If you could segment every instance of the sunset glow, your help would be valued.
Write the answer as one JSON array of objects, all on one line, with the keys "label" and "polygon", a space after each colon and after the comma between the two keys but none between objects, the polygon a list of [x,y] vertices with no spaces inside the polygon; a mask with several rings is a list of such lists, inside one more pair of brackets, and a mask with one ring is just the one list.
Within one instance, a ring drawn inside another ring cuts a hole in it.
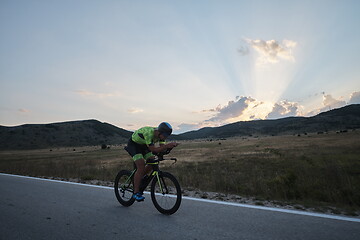
[{"label": "sunset glow", "polygon": [[238,121],[248,121],[260,119],[273,119],[291,116],[311,116],[320,112],[354,103],[360,103],[360,43],[360,2],[355,0],[337,1],[142,1],[41,1],[0,1],[0,12],[0,125],[9,126],[31,123],[45,123],[87,119],[96,119],[130,130],[146,125],[156,126],[161,121],[171,122],[177,134],[206,126],[218,126]]}]

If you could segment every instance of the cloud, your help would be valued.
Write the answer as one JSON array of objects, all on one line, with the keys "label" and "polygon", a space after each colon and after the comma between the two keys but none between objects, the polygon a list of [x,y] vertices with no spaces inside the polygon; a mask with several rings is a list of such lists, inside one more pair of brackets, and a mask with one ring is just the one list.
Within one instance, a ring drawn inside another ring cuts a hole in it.
[{"label": "cloud", "polygon": [[273,108],[271,112],[266,116],[266,119],[275,119],[293,116],[298,116],[299,104],[295,102],[290,102],[285,100],[278,103],[275,103]]},{"label": "cloud", "polygon": [[[345,106],[346,102],[342,98],[336,99],[329,94],[325,94],[325,91],[314,95],[315,98],[320,98],[322,94],[322,107],[314,109],[313,110],[304,112],[305,107],[299,103],[285,100],[274,103],[275,102],[266,102],[260,101],[251,97],[238,97],[234,100],[229,101],[225,106],[218,105],[217,107],[201,111],[196,113],[212,113],[213,116],[207,117],[208,119],[198,123],[194,124],[183,123],[178,126],[178,132],[184,132],[194,130],[205,127],[214,127],[238,121],[245,121],[263,119],[277,119],[294,116],[303,116],[310,117],[325,111]],[[360,103],[360,92],[353,92],[350,97],[349,103],[352,104]]]},{"label": "cloud", "polygon": [[139,113],[145,111],[143,109],[135,108],[130,108],[132,109],[128,109],[129,114],[130,113],[134,113],[133,114]]},{"label": "cloud", "polygon": [[360,92],[353,92],[350,97],[349,104],[360,104]]},{"label": "cloud", "polygon": [[204,110],[196,113],[211,113],[214,115],[201,122],[193,124],[183,123],[178,126],[178,132],[184,132],[193,130],[205,127],[212,127],[221,126],[230,123],[240,121],[244,121],[264,119],[269,118],[279,118],[298,115],[298,111],[301,107],[297,103],[286,101],[282,101],[278,103],[264,102],[251,97],[239,96],[235,100],[231,100],[224,106],[218,105],[217,107],[210,109]]},{"label": "cloud", "polygon": [[177,126],[177,132],[183,133],[184,132],[193,131],[191,130],[199,129],[200,127],[200,125],[198,124],[191,124],[183,123]]},{"label": "cloud", "polygon": [[[296,47],[297,43],[294,41],[284,39],[281,44],[278,41],[274,40],[269,40],[267,41],[263,40],[259,40],[245,39],[245,40],[251,47],[257,51],[260,55],[257,61],[258,64],[277,63],[281,59],[289,61],[295,61],[295,59],[292,53],[292,49]],[[247,55],[243,53],[246,53],[246,49],[242,48],[237,51],[241,54],[244,55]]]},{"label": "cloud", "polygon": [[94,92],[86,90],[79,90],[75,91],[76,94],[87,97],[104,98],[109,97],[113,97],[120,96],[120,94],[119,92],[109,93],[102,93]]},{"label": "cloud", "polygon": [[[312,110],[305,114],[307,117],[316,115],[322,112],[332,110],[330,109],[338,108],[342,107],[346,105],[346,103],[345,101],[340,99],[336,99],[330,94],[325,94],[325,92],[322,92],[323,97],[322,101],[323,107]],[[356,98],[356,93],[355,95],[355,100]]]},{"label": "cloud", "polygon": [[[208,119],[197,123],[183,123],[177,126],[177,132],[184,132],[193,130],[205,127],[213,127],[220,126],[226,123],[237,121],[241,121],[240,120],[244,113],[253,110],[258,107],[264,103],[256,100],[251,97],[238,96],[233,100],[229,101],[225,106],[218,105],[217,107],[200,111],[201,112],[192,112],[197,114],[206,113],[212,113],[213,116],[209,117],[208,115]],[[255,119],[255,115],[251,114],[250,116],[245,116],[246,119],[250,119],[251,116]]]},{"label": "cloud", "polygon": [[222,124],[237,121],[244,121],[260,119],[275,119],[287,117],[292,116],[296,116],[300,115],[300,110],[302,107],[296,102],[292,102],[284,100],[277,103],[266,102],[260,101],[251,97],[243,97],[236,97],[236,100],[229,101],[227,105],[225,106],[218,105],[217,107],[212,109],[204,110],[201,112],[212,112],[216,113],[214,116],[204,122],[216,124]]},{"label": "cloud", "polygon": [[206,127],[216,127],[224,125],[221,123],[215,122],[201,121],[203,122],[195,123],[181,123],[181,124],[177,126],[176,131],[178,133],[182,133],[191,131],[200,129]]},{"label": "cloud", "polygon": [[227,105],[223,107],[222,108],[219,104],[217,108],[208,110],[203,110],[205,111],[209,111],[218,112],[215,116],[208,120],[207,121],[213,122],[224,121],[233,118],[239,117],[248,107],[250,102],[254,102],[256,100],[250,97],[238,97],[237,96],[236,101],[229,101]]},{"label": "cloud", "polygon": [[324,108],[321,109],[321,111],[328,110],[330,109],[342,107],[346,105],[346,102],[342,100],[338,100],[334,98],[329,94],[325,95],[324,93],[323,98],[323,102]]},{"label": "cloud", "polygon": [[30,110],[21,108],[22,109],[18,109],[18,113],[19,112],[23,114],[30,113]]},{"label": "cloud", "polygon": [[[314,116],[322,112],[331,110],[332,109],[339,108],[344,106],[347,104],[346,101],[342,100],[343,96],[339,99],[335,99],[331,94],[326,94],[325,92],[321,92],[322,96],[322,107],[311,110],[303,115],[307,117]],[[349,104],[358,103],[360,103],[360,92],[353,92],[350,97]],[[314,96],[316,97],[320,94],[316,94]]]}]

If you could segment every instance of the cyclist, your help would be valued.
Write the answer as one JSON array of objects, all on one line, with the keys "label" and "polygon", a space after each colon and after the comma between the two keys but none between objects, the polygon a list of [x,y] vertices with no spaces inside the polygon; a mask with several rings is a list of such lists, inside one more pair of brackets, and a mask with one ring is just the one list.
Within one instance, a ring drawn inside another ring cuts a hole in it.
[{"label": "cyclist", "polygon": [[[162,122],[157,128],[153,127],[143,127],[135,131],[132,135],[128,142],[127,147],[128,151],[136,165],[137,170],[134,176],[134,193],[133,198],[139,202],[145,199],[143,195],[139,190],[140,183],[145,174],[149,173],[152,170],[151,166],[145,164],[146,160],[154,158],[154,153],[159,153],[171,148],[177,147],[179,143],[173,142],[165,144],[165,140],[172,132],[172,128],[170,124],[166,122]],[[159,146],[157,148],[154,144],[159,142]]]}]

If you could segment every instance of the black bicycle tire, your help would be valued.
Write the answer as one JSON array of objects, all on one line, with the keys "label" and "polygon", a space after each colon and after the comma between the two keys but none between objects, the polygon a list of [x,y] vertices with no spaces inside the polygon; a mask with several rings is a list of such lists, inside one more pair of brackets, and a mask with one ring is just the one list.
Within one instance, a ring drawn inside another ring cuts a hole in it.
[{"label": "black bicycle tire", "polygon": [[114,188],[115,194],[117,199],[121,205],[128,207],[132,205],[134,203],[135,199],[136,198],[130,198],[129,200],[125,200],[120,196],[119,189],[119,181],[121,178],[121,177],[125,175],[129,177],[131,175],[131,171],[127,170],[120,170],[115,179]]},{"label": "black bicycle tire", "polygon": [[176,201],[173,207],[169,209],[165,209],[161,207],[161,206],[157,201],[155,194],[155,186],[157,182],[158,179],[155,177],[154,178],[151,185],[151,195],[152,201],[156,209],[161,213],[166,215],[170,215],[175,213],[179,208],[181,203],[182,198],[182,194],[180,185],[176,178],[171,174],[167,172],[161,172],[159,177],[162,178],[167,178],[172,181],[176,188],[177,194]]}]

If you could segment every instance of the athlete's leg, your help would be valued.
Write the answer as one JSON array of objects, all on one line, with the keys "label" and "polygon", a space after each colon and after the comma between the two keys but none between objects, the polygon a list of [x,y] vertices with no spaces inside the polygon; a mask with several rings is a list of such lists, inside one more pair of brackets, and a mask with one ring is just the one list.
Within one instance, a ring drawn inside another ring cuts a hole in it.
[{"label": "athlete's leg", "polygon": [[142,179],[145,174],[145,160],[143,159],[139,159],[135,161],[135,162],[137,169],[137,170],[134,176],[134,193],[138,193],[139,191],[139,187]]},{"label": "athlete's leg", "polygon": [[151,172],[152,168],[152,166],[150,165],[146,165],[145,167],[145,171],[143,172],[145,172],[144,176],[146,174],[147,175]]},{"label": "athlete's leg", "polygon": [[[146,161],[150,160],[154,160],[155,158],[155,157],[148,149],[146,153],[144,156],[144,157],[146,160]],[[149,174],[151,172],[152,168],[152,166],[151,165],[147,165],[145,166],[144,175],[147,174]]]}]

